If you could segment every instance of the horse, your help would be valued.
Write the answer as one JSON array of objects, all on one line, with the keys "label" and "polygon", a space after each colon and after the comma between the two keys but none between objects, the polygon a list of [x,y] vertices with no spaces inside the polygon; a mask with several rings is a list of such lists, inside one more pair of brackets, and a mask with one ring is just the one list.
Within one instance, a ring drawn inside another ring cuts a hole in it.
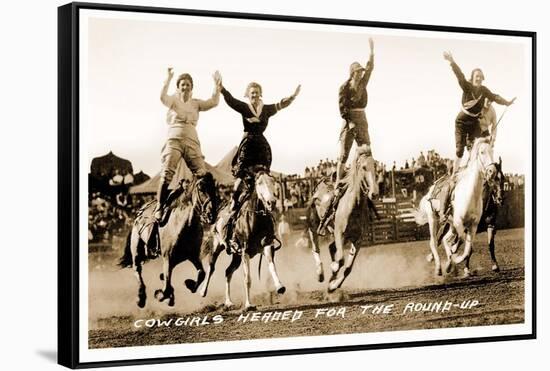
[{"label": "horse", "polygon": [[486,187],[484,194],[483,201],[484,206],[483,211],[482,220],[485,224],[487,228],[487,242],[492,264],[491,271],[499,272],[500,268],[497,262],[495,254],[495,243],[494,241],[496,233],[496,220],[499,207],[502,205],[504,199],[503,194],[505,179],[505,177],[502,171],[502,159],[499,157],[499,162],[496,166],[497,170],[494,181],[494,187]]},{"label": "horse", "polygon": [[[344,178],[345,190],[336,207],[334,222],[332,229],[333,240],[329,244],[329,251],[331,258],[331,275],[328,286],[328,292],[332,292],[339,288],[350,273],[357,253],[358,244],[368,231],[368,227],[372,219],[372,213],[377,217],[376,209],[372,200],[378,194],[378,187],[374,175],[374,160],[368,154],[367,146],[361,146],[357,148],[355,158],[348,173]],[[330,203],[331,195],[335,188],[324,178],[316,187],[306,216],[307,222],[306,231],[312,246],[312,252],[316,266],[316,274],[319,282],[324,282],[324,274],[319,252],[319,237],[316,231],[321,217]],[[344,267],[344,247],[350,246],[347,260]],[[339,274],[343,266],[343,274]]]},{"label": "horse", "polygon": [[[250,269],[250,259],[261,252],[258,268],[258,275],[260,272],[262,255],[268,261],[268,268],[278,294],[284,294],[286,289],[279,279],[274,261],[275,251],[282,246],[274,234],[274,221],[271,213],[275,206],[277,199],[275,191],[277,187],[275,179],[265,170],[261,170],[255,173],[253,189],[249,189],[245,200],[240,207],[236,220],[233,234],[240,251],[231,252],[231,261],[225,272],[226,281],[225,300],[224,307],[228,309],[234,306],[230,294],[230,285],[233,273],[243,263],[245,301],[244,306],[245,311],[254,310],[255,306],[251,305],[249,292],[251,284]],[[230,212],[230,206],[226,205],[220,212],[217,220],[213,227],[211,235],[212,252],[209,256],[209,269],[200,291],[201,296],[206,296],[210,279],[215,270],[215,266],[218,256],[224,249],[228,252],[223,230]]]},{"label": "horse", "polygon": [[[469,260],[472,252],[473,242],[483,211],[483,195],[484,185],[492,185],[497,172],[497,165],[493,160],[493,151],[491,138],[481,137],[474,140],[466,167],[458,171],[456,183],[454,190],[454,196],[451,201],[453,211],[448,230],[442,238],[447,258],[445,269],[448,274],[450,272],[452,263],[457,264],[465,262],[464,275],[469,276]],[[437,235],[439,228],[439,210],[443,205],[432,204],[436,182],[421,200],[418,208],[414,212],[416,224],[421,225],[428,223],[430,234],[430,248],[435,264],[435,276],[442,276],[441,263],[437,250],[441,237]],[[457,256],[456,251],[463,241],[465,245],[463,255]]]},{"label": "horse", "polygon": [[163,268],[159,278],[164,281],[163,289],[155,290],[155,297],[160,301],[168,300],[168,306],[175,306],[174,290],[171,284],[172,272],[176,265],[184,261],[189,260],[197,270],[197,280],[186,279],[185,284],[190,291],[194,294],[206,275],[200,258],[204,230],[203,224],[212,224],[216,219],[218,199],[217,190],[212,174],[208,173],[203,177],[195,178],[186,190],[180,190],[179,196],[170,204],[167,216],[159,222],[153,217],[157,200],[152,201],[143,206],[138,212],[132,228],[127,238],[124,254],[120,259],[119,266],[133,268],[139,285],[138,291],[137,304],[142,309],[146,303],[146,288],[142,276],[142,265],[152,257],[147,253],[155,248],[159,249],[163,260]]},{"label": "horse", "polygon": [[[304,233],[310,245],[313,258],[315,263],[316,271],[315,271],[318,282],[324,282],[324,271],[323,264],[320,257],[319,238],[317,231],[321,220],[320,215],[324,214],[327,207],[329,207],[334,187],[332,182],[328,178],[324,177],[315,185],[313,194],[310,202],[306,209],[306,227]],[[331,250],[331,257],[333,254],[335,249]]]},{"label": "horse", "polygon": [[[505,177],[502,171],[502,161],[499,157],[499,162],[496,166],[497,170],[494,181],[492,185],[487,184],[484,188],[483,193],[483,213],[479,224],[485,224],[487,231],[487,244],[492,264],[491,269],[495,272],[499,272],[500,268],[496,260],[495,249],[496,221],[498,210],[503,203],[504,198],[503,195]],[[431,252],[427,256],[426,258],[430,263],[434,258]]]}]

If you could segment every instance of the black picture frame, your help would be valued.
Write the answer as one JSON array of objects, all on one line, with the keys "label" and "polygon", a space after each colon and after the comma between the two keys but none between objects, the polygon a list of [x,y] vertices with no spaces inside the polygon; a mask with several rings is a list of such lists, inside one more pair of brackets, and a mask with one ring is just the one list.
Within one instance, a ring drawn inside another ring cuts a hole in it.
[{"label": "black picture frame", "polygon": [[[536,175],[536,88],[536,58],[537,32],[393,23],[338,19],[316,18],[260,14],[236,13],[182,9],[88,3],[71,3],[58,8],[58,363],[69,368],[83,368],[180,362],[223,359],[305,354],[440,345],[535,339],[537,326],[536,283],[536,208],[537,204]],[[79,152],[79,14],[82,9],[126,12],[226,18],[231,19],[261,20],[345,26],[373,27],[391,29],[409,30],[524,37],[531,39],[532,83],[532,186],[531,216],[533,221],[531,247],[532,260],[531,275],[532,330],[530,334],[506,336],[490,336],[460,339],[428,340],[361,345],[263,351],[255,351],[235,353],[141,359],[117,360],[97,362],[82,362],[79,356],[79,287],[80,281],[79,258],[83,251],[79,245],[79,224],[85,221],[79,220],[79,175],[81,171],[78,160]]]}]

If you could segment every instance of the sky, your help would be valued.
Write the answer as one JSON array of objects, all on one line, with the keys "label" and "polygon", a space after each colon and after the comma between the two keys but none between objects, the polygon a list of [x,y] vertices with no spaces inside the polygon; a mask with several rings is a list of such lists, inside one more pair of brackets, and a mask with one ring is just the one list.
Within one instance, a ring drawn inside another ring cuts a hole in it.
[{"label": "sky", "polygon": [[[461,90],[448,62],[443,59],[443,52],[449,50],[467,77],[476,66],[482,68],[486,78],[485,85],[508,100],[517,96],[517,102],[508,109],[500,124],[495,149],[495,160],[501,155],[506,173],[524,173],[531,154],[531,111],[530,50],[526,38],[459,34],[321,25],[307,25],[252,21],[211,19],[205,20],[183,16],[174,16],[162,18],[139,15],[140,19],[126,19],[118,14],[111,18],[90,17],[85,35],[83,79],[82,112],[87,123],[88,162],[110,151],[132,162],[135,172],[142,170],[152,176],[160,170],[160,151],[167,137],[166,110],[159,98],[168,67],[174,67],[175,76],[185,72],[190,73],[194,80],[193,97],[203,99],[209,98],[214,88],[212,75],[217,69],[222,73],[224,85],[234,96],[242,100],[246,84],[257,80],[263,87],[264,104],[274,103],[291,94],[299,83],[302,87],[301,93],[291,105],[271,118],[265,134],[272,147],[273,159],[272,170],[302,174],[306,166],[316,165],[320,159],[336,159],[338,152],[338,135],[342,124],[338,108],[338,88],[348,77],[350,64],[355,61],[365,64],[369,56],[368,37],[375,39],[375,66],[368,86],[369,102],[366,110],[374,158],[390,166],[395,160],[398,166],[423,152],[434,149],[444,157],[454,157],[454,120],[460,108]],[[241,117],[221,100],[216,108],[199,115],[198,131],[205,160],[214,165],[239,143],[243,133]],[[175,77],[169,89],[171,95],[175,89]],[[505,107],[496,105],[498,117]]]}]

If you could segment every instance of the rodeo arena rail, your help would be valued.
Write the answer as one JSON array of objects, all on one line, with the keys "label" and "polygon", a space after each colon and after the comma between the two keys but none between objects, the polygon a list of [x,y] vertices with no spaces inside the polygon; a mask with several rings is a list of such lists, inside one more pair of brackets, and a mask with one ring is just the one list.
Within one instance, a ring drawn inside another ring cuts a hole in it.
[{"label": "rodeo arena rail", "polygon": [[[90,251],[103,251],[119,248],[131,227],[135,215],[141,206],[154,198],[159,178],[159,174],[152,178],[142,173],[132,174],[132,167],[128,160],[121,159],[111,154],[92,160],[92,170],[89,176],[89,228],[88,237]],[[422,197],[437,178],[445,174],[452,165],[449,160],[443,159],[433,151],[428,151],[425,159],[423,153],[416,160],[406,161],[404,165],[398,169],[395,163],[391,169],[387,171],[385,165],[377,163],[377,180],[380,192],[378,199],[374,201],[379,217],[369,227],[369,232],[363,242],[367,245],[391,243],[429,239],[428,225],[418,227],[412,212]],[[316,167],[306,168],[303,176],[274,173],[280,188],[277,210],[274,215],[279,234],[305,231],[306,211],[316,184],[323,178],[330,177],[335,172],[336,162],[327,160],[319,162]],[[500,229],[523,227],[524,221],[524,176],[516,174],[506,174],[503,205],[499,210],[496,226]],[[220,171],[220,164],[210,167],[218,184],[221,197],[228,200],[232,191],[232,177],[227,175],[228,171]],[[482,220],[479,231],[484,231],[486,227]],[[284,236],[280,236],[283,241],[288,240]]]}]

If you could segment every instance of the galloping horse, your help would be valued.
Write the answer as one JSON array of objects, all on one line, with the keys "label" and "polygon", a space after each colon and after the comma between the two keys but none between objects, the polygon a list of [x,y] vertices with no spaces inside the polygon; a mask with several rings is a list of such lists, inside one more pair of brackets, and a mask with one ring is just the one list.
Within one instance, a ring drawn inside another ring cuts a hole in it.
[{"label": "galloping horse", "polygon": [[173,306],[175,301],[174,296],[174,290],[171,284],[171,277],[174,266],[188,259],[197,270],[197,281],[189,279],[184,282],[191,292],[195,292],[205,275],[200,256],[203,237],[203,224],[212,224],[216,218],[218,198],[213,176],[209,173],[203,177],[195,179],[186,191],[182,192],[176,200],[170,205],[171,209],[167,218],[158,225],[153,216],[157,201],[152,201],[141,208],[137,215],[131,231],[128,236],[124,253],[119,262],[120,267],[133,267],[139,284],[137,304],[141,308],[145,307],[146,299],[145,285],[142,276],[142,264],[148,260],[147,250],[153,249],[155,244],[160,244],[161,255],[163,259],[163,270],[159,277],[164,281],[164,289],[155,291],[155,297],[160,301],[168,300],[168,305]]},{"label": "galloping horse", "polygon": [[[259,253],[263,253],[268,263],[268,267],[276,289],[277,293],[282,294],[286,291],[279,278],[276,269],[274,259],[275,252],[281,245],[274,235],[274,222],[271,213],[275,206],[277,199],[275,193],[277,186],[274,178],[266,170],[259,170],[255,175],[253,189],[247,192],[248,198],[243,202],[236,219],[234,231],[234,238],[239,246],[239,250],[232,253],[232,259],[225,272],[226,280],[226,292],[225,307],[229,308],[233,306],[230,296],[230,284],[234,271],[243,263],[245,301],[244,310],[251,310],[255,308],[250,301],[249,291],[251,286],[250,267],[250,259]],[[213,232],[211,236],[213,245],[212,252],[209,256],[209,269],[200,292],[202,296],[206,296],[209,282],[214,271],[217,258],[222,251],[226,248],[223,236],[223,229],[230,211],[228,205],[220,211],[218,219],[213,228]]]},{"label": "galloping horse", "polygon": [[[445,248],[447,259],[445,270],[449,274],[451,267],[451,263],[459,264],[464,261],[465,265],[464,271],[465,275],[469,275],[469,260],[472,252],[473,242],[483,210],[483,195],[484,185],[487,184],[492,187],[497,170],[497,165],[493,160],[493,151],[490,137],[478,138],[474,141],[466,167],[456,174],[457,178],[453,199],[451,200],[453,211],[449,229],[443,237],[443,244]],[[432,205],[432,194],[436,185],[432,185],[427,193],[421,200],[418,208],[415,212],[415,219],[418,225],[422,225],[428,223],[430,232],[430,247],[435,263],[435,275],[442,275],[441,264],[437,249],[439,243],[437,233],[439,226],[439,208],[443,205]],[[461,242],[465,243],[464,253],[458,257],[456,252]]]},{"label": "galloping horse", "polygon": [[[346,189],[336,208],[334,220],[333,233],[334,240],[329,244],[329,252],[332,260],[331,267],[332,274],[329,282],[328,291],[331,292],[340,287],[351,271],[357,253],[358,243],[366,234],[372,218],[371,213],[377,214],[372,199],[379,191],[374,177],[374,163],[372,157],[368,155],[367,147],[361,146],[357,148],[355,158],[349,171],[343,180],[346,184]],[[319,216],[324,214],[324,209],[330,201],[330,194],[334,189],[324,179],[316,186],[307,217],[307,229],[312,247],[312,251],[316,265],[317,278],[321,283],[324,279],[323,269],[319,254],[317,227],[320,220]],[[343,272],[339,275],[344,263],[343,250],[350,244],[348,256]]]}]

